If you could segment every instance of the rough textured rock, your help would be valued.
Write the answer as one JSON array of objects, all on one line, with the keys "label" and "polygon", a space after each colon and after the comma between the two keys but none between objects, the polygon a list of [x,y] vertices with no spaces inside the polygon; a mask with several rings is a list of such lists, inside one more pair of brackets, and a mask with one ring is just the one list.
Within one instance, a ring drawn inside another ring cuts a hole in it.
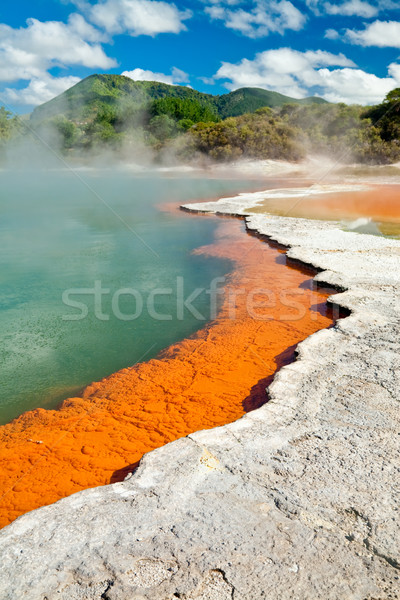
[{"label": "rough textured rock", "polygon": [[[146,455],[136,473],[125,482],[84,491],[19,518],[0,533],[1,600],[33,600],[134,600],[139,599],[234,600],[386,600],[400,597],[399,563],[399,491],[400,287],[400,241],[340,231],[335,224],[255,215],[247,217],[247,226],[289,247],[288,256],[311,264],[321,271],[315,279],[348,290],[333,297],[334,302],[352,310],[351,316],[339,321],[337,327],[314,334],[298,347],[298,361],[280,370],[269,390],[270,402],[230,425],[190,435]],[[194,209],[240,214],[257,199],[243,196],[214,204],[192,205]]]}]

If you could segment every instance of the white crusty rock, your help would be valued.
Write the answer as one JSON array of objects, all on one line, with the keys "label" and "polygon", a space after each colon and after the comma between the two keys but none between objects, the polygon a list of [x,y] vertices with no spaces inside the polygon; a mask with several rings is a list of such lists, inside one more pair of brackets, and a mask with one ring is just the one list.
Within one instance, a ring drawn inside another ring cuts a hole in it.
[{"label": "white crusty rock", "polygon": [[[254,214],[247,217],[247,227],[289,247],[288,257],[310,264],[320,271],[315,280],[346,290],[332,297],[333,302],[351,310],[351,316],[340,320],[335,327],[318,332],[299,345],[297,361],[281,369],[269,389],[270,402],[228,426],[193,434],[145,455],[137,472],[125,482],[84,491],[21,517],[0,533],[0,600],[176,600],[390,600],[400,598],[399,513],[400,268],[400,241],[341,231],[337,224]],[[193,209],[244,215],[246,206],[254,206],[254,197],[241,195],[239,199],[189,206]]]}]

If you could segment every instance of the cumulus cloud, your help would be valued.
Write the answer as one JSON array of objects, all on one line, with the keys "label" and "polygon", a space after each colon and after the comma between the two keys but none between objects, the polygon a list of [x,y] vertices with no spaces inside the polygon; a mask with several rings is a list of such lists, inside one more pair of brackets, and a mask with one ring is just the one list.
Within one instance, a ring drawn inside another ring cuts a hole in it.
[{"label": "cumulus cloud", "polygon": [[235,6],[239,5],[243,3],[243,0],[203,0],[203,2],[205,2],[209,4],[215,4],[213,5],[222,4],[230,6]]},{"label": "cumulus cloud", "polygon": [[261,52],[252,60],[244,59],[235,64],[224,62],[216,74],[214,78],[228,80],[225,86],[231,90],[246,86],[259,87],[275,91],[297,98],[316,94],[332,102],[341,102],[367,104],[380,102],[389,91],[400,84],[400,66],[394,63],[389,68],[389,76],[385,78],[380,78],[373,74],[357,69],[355,64],[343,54],[336,55],[331,53],[319,50],[302,52],[286,48]]},{"label": "cumulus cloud", "polygon": [[400,22],[396,21],[381,21],[377,20],[370,24],[363,30],[358,31],[347,29],[345,35],[345,40],[351,43],[363,46],[387,47],[400,48]]},{"label": "cumulus cloud", "polygon": [[346,68],[333,70],[323,69],[319,70],[318,75],[320,79],[319,85],[323,91],[323,97],[330,102],[340,102],[364,104],[373,104],[381,102],[388,92],[400,84],[400,79],[396,79],[392,77],[381,78],[371,73],[358,69],[351,69]]},{"label": "cumulus cloud", "polygon": [[338,32],[336,30],[332,29],[328,29],[325,33],[325,38],[332,40],[336,40],[340,38],[340,36]]},{"label": "cumulus cloud", "polygon": [[231,81],[225,84],[227,88],[231,90],[246,86],[267,88],[276,91],[298,98],[304,97],[307,93],[307,87],[317,84],[316,68],[323,66],[353,66],[354,63],[343,55],[335,55],[321,50],[302,52],[286,48],[268,50],[256,55],[254,60],[244,59],[236,64],[224,62],[214,77],[220,79],[227,79]]},{"label": "cumulus cloud", "polygon": [[324,2],[320,0],[305,0],[306,5],[315,15],[319,16],[321,13]]},{"label": "cumulus cloud", "polygon": [[77,77],[72,76],[62,77],[53,77],[50,75],[46,74],[38,78],[33,78],[27,87],[19,89],[6,88],[2,93],[2,98],[11,104],[16,105],[36,106],[50,100],[71,87],[81,80]]},{"label": "cumulus cloud", "polygon": [[347,16],[356,16],[366,18],[372,18],[382,12],[399,9],[400,4],[397,0],[346,0],[340,3],[328,2],[325,0],[306,0],[306,5],[316,16],[320,16],[324,14]]},{"label": "cumulus cloud", "polygon": [[140,68],[136,68],[131,71],[124,71],[122,75],[130,78],[136,81],[155,81],[172,85],[178,85],[182,83],[187,83],[189,78],[187,73],[175,67],[172,67],[171,76],[163,73],[153,72],[150,70],[144,70]]},{"label": "cumulus cloud", "polygon": [[212,19],[223,21],[225,26],[251,38],[258,38],[266,36],[272,33],[278,33],[283,34],[285,30],[293,30],[297,31],[301,29],[306,21],[306,17],[288,0],[270,1],[262,0],[258,0],[251,10],[245,10],[241,8],[233,9],[221,4],[215,4],[206,8],[206,11]]},{"label": "cumulus cloud", "polygon": [[111,34],[127,33],[133,36],[145,35],[152,36],[162,33],[178,33],[186,29],[183,21],[192,15],[189,11],[182,12],[172,3],[154,0],[104,0],[93,5],[86,3],[84,10],[91,21]]},{"label": "cumulus cloud", "polygon": [[[8,87],[2,93],[3,99],[14,105],[36,105],[49,100],[80,80],[76,77],[53,77],[49,71],[55,67],[63,68],[75,65],[104,70],[117,66],[117,61],[107,56],[102,46],[102,42],[109,41],[112,34],[117,33],[144,34],[152,36],[162,32],[170,32],[177,33],[185,28],[182,21],[190,16],[188,12],[180,12],[173,3],[151,0],[105,0],[92,4],[85,0],[76,0],[75,4],[85,15],[74,13],[70,15],[67,23],[56,21],[41,21],[35,18],[27,19],[25,27],[15,28],[0,23],[0,81],[9,83],[24,80],[29,82],[26,87],[15,89]],[[137,79],[151,78],[172,83],[187,81],[187,75],[175,68],[170,75],[154,74],[139,69],[133,72],[133,76]]]},{"label": "cumulus cloud", "polygon": [[388,68],[388,73],[395,79],[399,86],[400,84],[400,64],[396,63],[391,63]]},{"label": "cumulus cloud", "polygon": [[362,17],[369,18],[376,16],[379,12],[379,8],[365,1],[361,0],[349,0],[341,4],[333,4],[328,2],[323,5],[327,13],[331,15],[356,16]]},{"label": "cumulus cloud", "polygon": [[115,61],[107,56],[99,43],[102,38],[101,33],[85,21],[81,15],[74,14],[69,17],[68,23],[53,21],[42,22],[36,19],[28,19],[27,26],[16,29],[4,24],[0,24],[0,81],[15,81],[22,79],[38,78],[53,66],[78,65],[94,68],[99,67],[104,69],[115,66]]}]

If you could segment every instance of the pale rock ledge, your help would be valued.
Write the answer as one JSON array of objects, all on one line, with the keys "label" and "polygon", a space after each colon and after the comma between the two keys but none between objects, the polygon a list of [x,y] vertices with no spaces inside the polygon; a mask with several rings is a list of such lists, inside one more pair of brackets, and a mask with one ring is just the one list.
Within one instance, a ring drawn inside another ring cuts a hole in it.
[{"label": "pale rock ledge", "polygon": [[[400,241],[341,231],[335,223],[254,215],[247,217],[247,227],[289,247],[288,255],[322,270],[315,279],[348,290],[332,297],[334,302],[352,310],[351,316],[338,322],[336,327],[315,333],[298,347],[298,361],[280,370],[269,390],[270,402],[232,424],[216,429],[196,433],[145,455],[137,472],[123,483],[87,490],[21,517],[0,533],[0,600],[177,600],[386,600],[400,598],[399,518],[400,276]],[[192,209],[244,215],[246,206],[255,205],[253,194],[215,203],[191,205]]]}]

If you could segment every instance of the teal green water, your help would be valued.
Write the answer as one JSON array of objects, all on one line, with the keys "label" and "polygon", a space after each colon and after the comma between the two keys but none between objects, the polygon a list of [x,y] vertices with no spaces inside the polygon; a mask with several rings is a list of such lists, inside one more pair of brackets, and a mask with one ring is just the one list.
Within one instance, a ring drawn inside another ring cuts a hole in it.
[{"label": "teal green water", "polygon": [[[177,314],[177,285],[183,285],[185,297],[197,288],[208,288],[213,278],[225,276],[231,266],[227,261],[193,255],[191,250],[213,241],[217,218],[160,211],[158,205],[167,202],[208,198],[254,188],[255,182],[206,179],[135,176],[126,172],[98,171],[80,172],[81,179],[72,173],[43,171],[21,172],[0,172],[0,265],[0,422],[5,423],[25,411],[37,407],[54,408],[64,398],[78,393],[86,385],[119,369],[153,357],[164,347],[189,335],[205,324],[185,308],[182,315]],[[171,320],[160,320],[149,314],[146,303],[153,289],[173,289],[155,297],[154,309],[161,314],[171,316]],[[193,304],[203,318],[209,318],[209,295],[202,291]],[[96,299],[92,291],[96,285],[102,287],[104,293]],[[125,288],[135,291],[118,296],[118,291]],[[142,299],[145,307],[136,319]],[[75,302],[85,303],[85,309]],[[81,318],[84,309],[88,315]]]}]

